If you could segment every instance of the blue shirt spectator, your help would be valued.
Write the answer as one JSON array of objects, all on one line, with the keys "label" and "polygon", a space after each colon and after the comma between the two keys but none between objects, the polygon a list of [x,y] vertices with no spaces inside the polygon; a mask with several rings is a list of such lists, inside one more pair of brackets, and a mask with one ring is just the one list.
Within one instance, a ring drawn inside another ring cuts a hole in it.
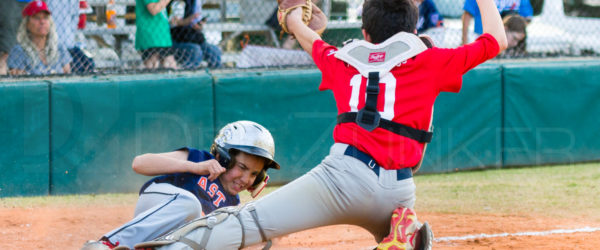
[{"label": "blue shirt spectator", "polygon": [[[419,34],[430,28],[439,27],[443,26],[443,18],[440,14],[436,7],[435,3],[431,0],[421,0],[419,6],[419,18],[417,24],[417,30]],[[416,2],[419,3],[419,1]]]},{"label": "blue shirt spectator", "polygon": [[[506,16],[508,14],[518,14],[526,19],[530,19],[533,14],[533,9],[529,0],[495,0],[496,5],[499,11],[502,16]],[[463,10],[465,11],[465,14],[469,14],[475,19],[474,24],[474,32],[478,34],[482,34],[482,27],[481,16],[476,0],[466,0],[464,4]],[[466,20],[463,18],[463,22]],[[470,19],[466,21],[470,21]]]}]

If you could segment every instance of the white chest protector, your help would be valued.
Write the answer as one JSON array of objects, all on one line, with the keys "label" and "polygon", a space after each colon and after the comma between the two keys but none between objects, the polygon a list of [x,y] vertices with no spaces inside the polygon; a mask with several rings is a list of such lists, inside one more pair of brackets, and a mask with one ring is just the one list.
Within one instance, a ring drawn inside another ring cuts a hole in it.
[{"label": "white chest protector", "polygon": [[368,78],[370,72],[379,72],[379,78],[383,78],[393,68],[404,61],[417,55],[427,49],[427,47],[420,38],[413,34],[405,32],[401,32],[378,44],[373,44],[363,40],[352,41],[337,51],[335,57],[347,63],[357,69],[364,77]]}]

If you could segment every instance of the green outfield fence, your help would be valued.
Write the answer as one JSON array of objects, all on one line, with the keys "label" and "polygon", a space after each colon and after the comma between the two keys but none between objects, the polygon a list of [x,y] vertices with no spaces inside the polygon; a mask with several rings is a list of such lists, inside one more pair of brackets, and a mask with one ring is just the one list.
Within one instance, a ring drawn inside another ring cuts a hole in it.
[{"label": "green outfield fence", "polygon": [[[218,128],[232,121],[246,119],[261,123],[272,132],[276,143],[276,157],[282,166],[280,171],[269,171],[273,183],[286,183],[310,170],[326,155],[331,144],[336,111],[332,93],[318,91],[321,75],[315,68],[277,71],[260,70],[241,72],[221,71],[154,75],[130,75],[103,77],[52,78],[47,80],[0,82],[0,173],[0,197],[84,193],[135,192],[148,177],[135,174],[130,167],[134,156],[144,153],[170,151],[182,146],[208,148]],[[600,86],[600,61],[596,60],[578,61],[486,63],[464,75],[463,88],[459,94],[442,93],[437,100],[434,113],[434,139],[428,147],[421,173],[438,173],[472,169],[497,168],[522,165],[563,164],[600,160],[600,145],[598,125]]]}]

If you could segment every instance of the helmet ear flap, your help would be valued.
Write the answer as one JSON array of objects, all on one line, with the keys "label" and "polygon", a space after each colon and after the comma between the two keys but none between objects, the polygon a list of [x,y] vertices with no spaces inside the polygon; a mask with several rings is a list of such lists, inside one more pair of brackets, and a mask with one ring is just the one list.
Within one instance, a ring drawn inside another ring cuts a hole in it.
[{"label": "helmet ear flap", "polygon": [[264,189],[267,184],[269,177],[266,173],[266,170],[262,170],[256,177],[256,178],[254,182],[251,187],[247,188],[250,193],[252,198],[256,198],[260,192]]},{"label": "helmet ear flap", "polygon": [[262,182],[263,182],[266,177],[266,173],[264,169],[260,171],[256,177],[251,187],[255,187]]},{"label": "helmet ear flap", "polygon": [[218,161],[221,166],[227,169],[229,169],[231,161],[231,158],[229,152],[223,148],[219,146],[216,146],[214,155],[218,154]]}]

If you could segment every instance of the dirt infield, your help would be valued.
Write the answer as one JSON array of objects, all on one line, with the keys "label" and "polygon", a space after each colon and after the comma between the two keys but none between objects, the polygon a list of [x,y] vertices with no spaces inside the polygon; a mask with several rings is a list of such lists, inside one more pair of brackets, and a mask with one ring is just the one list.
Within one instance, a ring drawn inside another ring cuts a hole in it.
[{"label": "dirt infield", "polygon": [[[69,207],[46,206],[30,208],[0,208],[0,249],[79,249],[86,240],[96,238],[131,218],[134,206],[125,205],[102,207],[94,206]],[[432,225],[436,238],[485,234],[489,235],[505,233],[534,232],[541,232],[559,229],[573,229],[589,227],[596,228],[600,227],[600,220],[584,218],[549,218],[542,215],[521,216],[488,214],[453,214],[431,213],[420,211],[419,219],[428,221]],[[588,233],[553,234],[541,236],[513,236],[446,241],[436,241],[433,249],[597,249],[600,244],[600,230]],[[366,231],[358,227],[345,225],[338,225],[304,231],[275,239],[273,249],[372,249],[377,244]],[[260,249],[257,245],[247,249]]]}]

